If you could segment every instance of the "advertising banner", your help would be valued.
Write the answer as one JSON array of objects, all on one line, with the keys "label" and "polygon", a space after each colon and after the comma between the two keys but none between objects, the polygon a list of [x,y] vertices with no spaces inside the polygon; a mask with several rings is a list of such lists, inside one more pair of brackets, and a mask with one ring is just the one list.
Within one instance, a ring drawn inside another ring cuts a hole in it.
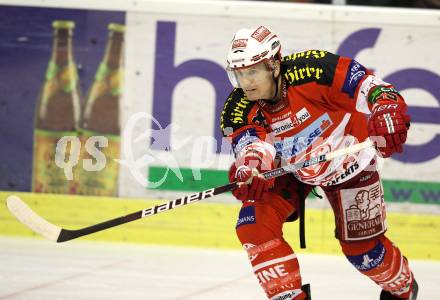
[{"label": "advertising banner", "polygon": [[[125,13],[88,10],[0,6],[1,26],[0,46],[2,105],[0,120],[1,140],[0,189],[52,193],[105,195],[117,196],[119,166],[112,158],[119,158],[119,102],[123,91],[124,33]],[[107,163],[101,166],[91,158],[98,146],[101,154],[106,157]]]}]

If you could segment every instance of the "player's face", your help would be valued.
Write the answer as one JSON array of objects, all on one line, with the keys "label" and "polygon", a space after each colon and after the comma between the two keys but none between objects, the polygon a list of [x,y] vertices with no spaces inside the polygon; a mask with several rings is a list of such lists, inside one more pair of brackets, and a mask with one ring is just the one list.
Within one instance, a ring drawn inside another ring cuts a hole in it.
[{"label": "player's face", "polygon": [[235,75],[240,86],[243,90],[249,100],[269,99],[273,97],[275,90],[275,84],[273,78],[273,71],[269,69],[265,62],[263,62],[258,64],[245,68],[235,70]]}]

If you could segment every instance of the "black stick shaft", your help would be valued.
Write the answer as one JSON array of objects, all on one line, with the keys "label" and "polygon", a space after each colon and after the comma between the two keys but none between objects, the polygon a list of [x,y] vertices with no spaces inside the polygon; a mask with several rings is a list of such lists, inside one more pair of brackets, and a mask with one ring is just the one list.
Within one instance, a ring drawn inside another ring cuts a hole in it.
[{"label": "black stick shaft", "polygon": [[236,183],[234,182],[225,185],[203,191],[170,201],[164,204],[157,205],[153,207],[145,209],[123,216],[102,222],[91,226],[76,230],[62,229],[56,242],[63,242],[94,233],[143,218],[170,210],[182,206],[218,195],[232,190],[236,187]]},{"label": "black stick shaft", "polygon": [[[56,242],[62,242],[70,240],[97,232],[123,224],[146,217],[160,213],[182,206],[221,194],[226,192],[231,191],[237,187],[236,181],[231,183],[217,187],[169,201],[169,202],[139,211],[120,217],[115,218],[107,221],[77,230],[62,229]],[[373,145],[371,142],[367,141],[347,148],[328,153],[311,159],[288,165],[262,173],[261,175],[268,179],[278,177],[285,174],[313,165],[328,161],[336,157],[357,152]]]},{"label": "black stick shaft", "polygon": [[[221,194],[233,190],[237,185],[236,181],[228,184],[196,193],[172,200],[166,203],[158,205],[129,214],[99,223],[91,226],[76,230],[62,229],[56,242],[63,242],[94,233],[149,216],[154,215],[182,206]],[[274,178],[304,167],[326,161],[325,155],[322,155],[316,159],[316,158],[278,168],[261,174],[267,179]]]}]

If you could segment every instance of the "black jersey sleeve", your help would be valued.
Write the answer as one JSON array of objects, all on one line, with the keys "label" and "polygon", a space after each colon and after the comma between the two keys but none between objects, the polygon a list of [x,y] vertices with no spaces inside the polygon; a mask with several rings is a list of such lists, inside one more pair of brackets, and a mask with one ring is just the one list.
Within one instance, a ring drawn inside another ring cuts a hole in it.
[{"label": "black jersey sleeve", "polygon": [[338,63],[339,56],[323,50],[310,50],[296,53],[283,57],[282,64],[282,72],[286,80],[290,86],[295,86],[313,82],[322,85],[330,86],[332,85]]},{"label": "black jersey sleeve", "polygon": [[240,130],[240,128],[250,125],[249,119],[252,108],[256,103],[247,99],[242,89],[235,88],[230,94],[225,102],[223,110],[221,114],[221,119],[220,123],[222,132],[224,136],[230,136],[232,133]]},{"label": "black jersey sleeve", "polygon": [[265,148],[272,148],[266,145],[268,136],[266,130],[267,124],[263,114],[257,102],[248,100],[245,95],[242,89],[234,89],[227,99],[221,116],[221,127],[223,134],[231,143],[235,154],[237,155],[252,144],[254,151],[266,151]]}]

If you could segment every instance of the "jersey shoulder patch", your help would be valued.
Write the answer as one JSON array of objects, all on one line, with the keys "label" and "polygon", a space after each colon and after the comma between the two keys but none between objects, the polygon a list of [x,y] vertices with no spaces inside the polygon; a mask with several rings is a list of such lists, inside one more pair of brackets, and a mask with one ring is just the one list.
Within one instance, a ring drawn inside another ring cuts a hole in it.
[{"label": "jersey shoulder patch", "polygon": [[227,136],[241,127],[248,125],[248,117],[251,110],[254,105],[256,105],[256,102],[248,100],[244,93],[242,89],[236,88],[231,93],[228,97],[225,103],[223,110],[221,114],[221,119],[220,123],[223,134]]},{"label": "jersey shoulder patch", "polygon": [[331,86],[335,75],[337,65],[339,60],[339,56],[323,50],[309,50],[307,51],[299,52],[283,57],[281,65],[283,75],[290,86],[300,85],[312,82],[323,85]]}]

